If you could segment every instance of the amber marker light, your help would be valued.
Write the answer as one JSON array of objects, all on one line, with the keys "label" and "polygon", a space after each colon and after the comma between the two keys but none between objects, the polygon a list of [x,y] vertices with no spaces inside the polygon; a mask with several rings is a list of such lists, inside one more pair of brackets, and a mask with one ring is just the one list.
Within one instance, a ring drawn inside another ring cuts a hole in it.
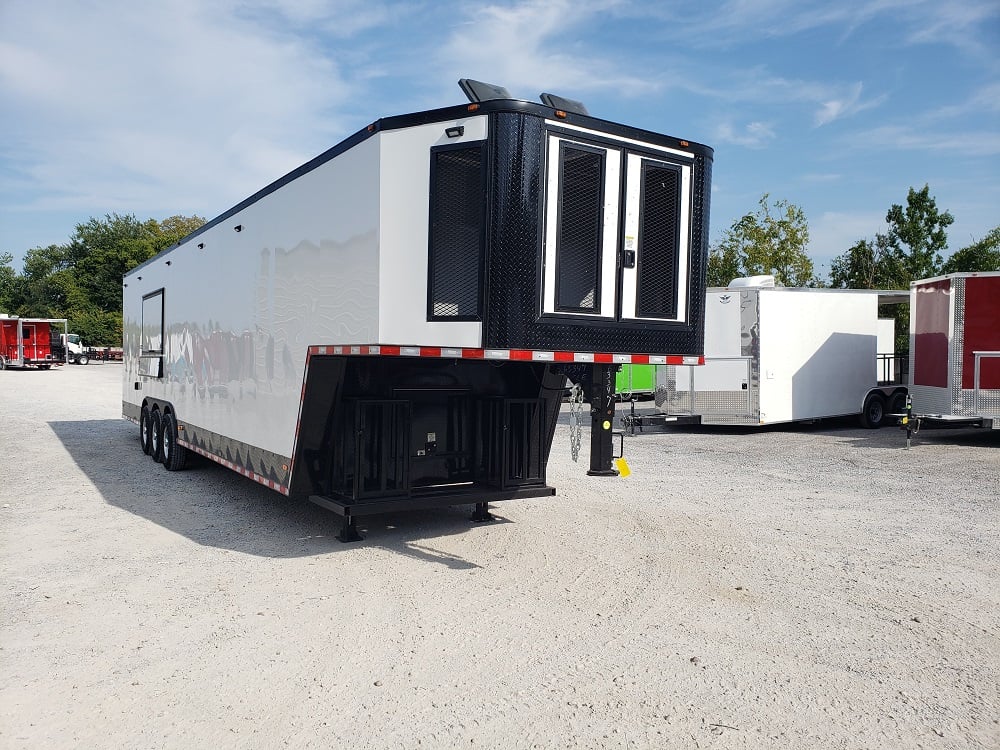
[{"label": "amber marker light", "polygon": [[564,119],[568,116],[567,115],[566,111],[562,110],[556,110],[555,109],[554,114],[557,118]]},{"label": "amber marker light", "polygon": [[473,112],[477,111],[480,107],[481,106],[477,103],[472,103],[467,106],[467,110],[471,112]]},{"label": "amber marker light", "polygon": [[681,140],[680,142],[679,140],[679,145],[683,147],[688,147],[690,146],[689,142],[685,140]]}]

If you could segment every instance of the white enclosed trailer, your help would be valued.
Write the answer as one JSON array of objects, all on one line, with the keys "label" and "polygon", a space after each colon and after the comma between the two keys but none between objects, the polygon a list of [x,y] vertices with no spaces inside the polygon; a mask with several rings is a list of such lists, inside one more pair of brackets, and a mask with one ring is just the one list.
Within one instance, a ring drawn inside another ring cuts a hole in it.
[{"label": "white enclosed trailer", "polygon": [[706,296],[705,325],[705,361],[703,367],[671,366],[658,368],[655,402],[660,411],[676,421],[720,425],[764,425],[860,414],[864,425],[877,428],[887,413],[904,411],[906,390],[894,357],[893,320],[878,318],[878,304],[902,302],[906,294],[871,291],[774,287],[770,276],[734,280],[729,287],[708,289]]},{"label": "white enclosed trailer", "polygon": [[143,449],[170,469],[183,467],[184,450],[196,451],[284,494],[302,495],[345,516],[343,538],[355,537],[354,517],[401,508],[470,503],[484,519],[488,501],[553,494],[544,474],[566,376],[590,385],[592,405],[591,471],[611,474],[612,386],[615,364],[700,362],[712,151],[706,146],[590,117],[571,102],[543,96],[544,104],[473,94],[468,105],[381,119],[252,196],[124,276],[124,417],[139,423]]},{"label": "white enclosed trailer", "polygon": [[911,284],[910,329],[910,359],[912,412],[921,421],[942,426],[961,426],[974,425],[1000,430],[1000,272],[960,273],[916,281]]}]

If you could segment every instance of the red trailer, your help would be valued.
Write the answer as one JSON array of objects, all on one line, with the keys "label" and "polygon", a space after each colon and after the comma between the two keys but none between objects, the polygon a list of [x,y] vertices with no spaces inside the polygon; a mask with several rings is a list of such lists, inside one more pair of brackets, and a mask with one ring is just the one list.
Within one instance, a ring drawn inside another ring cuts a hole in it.
[{"label": "red trailer", "polygon": [[910,336],[910,360],[912,411],[920,420],[944,425],[971,426],[1000,429],[1000,272],[957,273],[911,283]]},{"label": "red trailer", "polygon": [[48,369],[54,365],[64,365],[64,360],[52,353],[52,325],[62,325],[65,333],[67,326],[67,319],[33,318],[24,318],[0,315],[0,370],[10,367],[36,367],[40,369]]}]

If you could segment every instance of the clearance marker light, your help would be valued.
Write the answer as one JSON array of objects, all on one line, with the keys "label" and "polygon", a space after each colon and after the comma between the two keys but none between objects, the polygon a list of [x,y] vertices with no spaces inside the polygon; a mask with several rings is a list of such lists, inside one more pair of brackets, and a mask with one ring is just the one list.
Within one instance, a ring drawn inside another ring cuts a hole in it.
[{"label": "clearance marker light", "polygon": [[564,119],[568,116],[567,115],[566,111],[562,110],[555,110],[554,114],[557,118]]}]

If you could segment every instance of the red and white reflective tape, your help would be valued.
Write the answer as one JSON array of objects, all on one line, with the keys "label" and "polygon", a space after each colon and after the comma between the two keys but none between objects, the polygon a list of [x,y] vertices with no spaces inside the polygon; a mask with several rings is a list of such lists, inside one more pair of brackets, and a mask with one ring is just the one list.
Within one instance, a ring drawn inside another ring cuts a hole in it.
[{"label": "red and white reflective tape", "polygon": [[280,493],[287,496],[290,493],[288,487],[241,467],[234,463],[202,449],[178,437],[177,442],[178,444],[222,465],[254,481]]},{"label": "red and white reflective tape", "polygon": [[334,345],[330,346],[311,346],[308,350],[308,355],[365,356],[388,356],[485,360],[496,361],[523,361],[569,363],[693,365],[704,365],[704,356],[627,354],[509,349],[493,349],[401,346],[395,345]]}]

